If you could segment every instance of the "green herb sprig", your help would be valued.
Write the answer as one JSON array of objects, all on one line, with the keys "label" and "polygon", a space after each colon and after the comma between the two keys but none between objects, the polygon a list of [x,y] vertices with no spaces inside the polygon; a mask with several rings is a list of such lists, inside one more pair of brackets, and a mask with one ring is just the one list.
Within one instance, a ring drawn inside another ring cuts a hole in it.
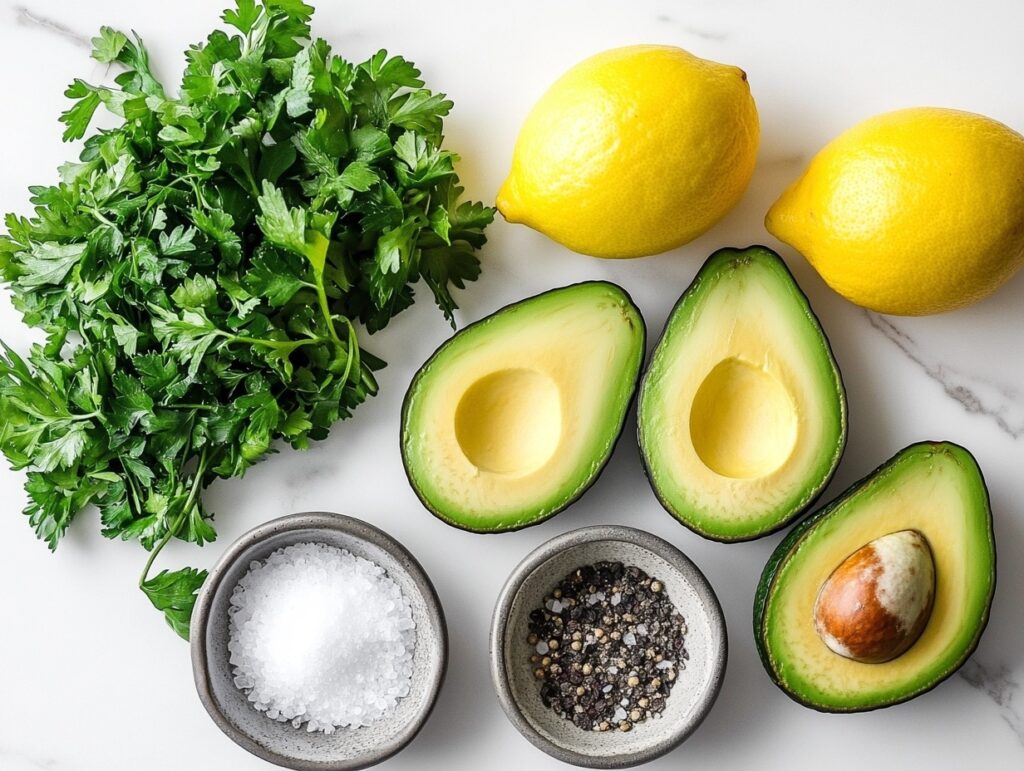
[{"label": "green herb sprig", "polygon": [[61,166],[59,184],[31,188],[33,217],[6,216],[7,236],[0,236],[0,273],[27,325],[45,330],[46,342],[22,357],[4,343],[0,359],[0,447],[15,469],[27,470],[28,521],[53,550],[77,513],[90,504],[98,508],[104,536],[138,541],[150,552],[139,585],[177,633],[187,638],[190,613],[206,572],[189,568],[150,575],[155,556],[173,537],[201,545],[216,537],[201,493],[214,479],[240,476],[283,440],[299,450],[327,436],[331,426],[378,390],[373,373],[384,363],[359,346],[356,324],[374,333],[413,302],[413,284],[422,278],[449,321],[456,306],[450,291],[479,276],[478,250],[494,209],[462,201],[453,152],[442,149],[442,122],[453,102],[426,89],[414,65],[383,50],[357,66],[334,54],[324,40],[309,42],[312,7],[296,0],[239,0],[222,16],[233,32],[217,31],[189,50],[179,96],[171,96],[153,73],[143,41],[106,27],[94,41],[93,58],[124,68],[111,88],[75,80],[66,93],[74,103],[62,116],[65,140],[83,139],[100,105],[121,119],[119,127],[90,134],[78,161]]}]

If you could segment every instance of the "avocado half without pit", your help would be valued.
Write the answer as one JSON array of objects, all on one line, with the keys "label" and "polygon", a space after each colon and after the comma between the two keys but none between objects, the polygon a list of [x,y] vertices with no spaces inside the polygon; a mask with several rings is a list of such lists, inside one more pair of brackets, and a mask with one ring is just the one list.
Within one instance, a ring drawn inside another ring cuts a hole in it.
[{"label": "avocado half without pit", "polygon": [[403,405],[401,447],[406,471],[413,489],[427,508],[446,523],[475,532],[498,532],[522,528],[546,520],[576,500],[596,479],[613,451],[636,387],[645,352],[646,332],[641,314],[624,290],[608,282],[593,281],[556,289],[509,306],[459,332],[440,347],[414,376]]},{"label": "avocado half without pit", "polygon": [[800,524],[780,544],[765,567],[755,598],[754,619],[755,639],[762,662],[771,679],[792,698],[809,707],[828,712],[866,711],[906,701],[934,687],[955,672],[974,650],[986,625],[995,585],[995,549],[990,506],[984,481],[973,455],[958,445],[943,442],[913,444]]},{"label": "avocado half without pit", "polygon": [[722,249],[712,254],[672,311],[642,384],[638,404],[638,436],[647,476],[662,505],[685,525],[705,537],[721,541],[740,541],[761,537],[786,525],[813,503],[833,475],[845,446],[847,427],[846,396],[838,366],[820,324],[782,259],[766,247],[755,246],[745,249]]}]

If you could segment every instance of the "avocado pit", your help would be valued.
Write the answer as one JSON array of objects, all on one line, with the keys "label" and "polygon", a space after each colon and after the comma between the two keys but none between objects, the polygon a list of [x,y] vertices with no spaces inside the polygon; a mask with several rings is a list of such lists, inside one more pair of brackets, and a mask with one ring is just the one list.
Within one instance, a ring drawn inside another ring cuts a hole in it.
[{"label": "avocado pit", "polygon": [[820,588],[814,607],[814,622],[817,633],[828,648],[837,654],[861,663],[882,663],[898,657],[914,645],[926,627],[932,610],[935,592],[935,566],[931,549],[926,538],[917,530],[902,530],[877,538],[848,556],[832,573]]}]

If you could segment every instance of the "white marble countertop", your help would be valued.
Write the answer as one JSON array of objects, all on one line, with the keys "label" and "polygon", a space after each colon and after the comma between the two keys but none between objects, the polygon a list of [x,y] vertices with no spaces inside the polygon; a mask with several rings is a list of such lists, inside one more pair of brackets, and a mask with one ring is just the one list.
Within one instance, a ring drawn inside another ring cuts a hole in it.
[{"label": "white marble countertop", "polygon": [[[275,515],[320,508],[354,514],[390,531],[416,554],[435,581],[448,613],[452,644],[450,673],[433,717],[413,744],[382,769],[555,769],[561,766],[526,742],[501,714],[487,672],[487,632],[494,598],[511,568],[537,544],[568,529],[600,522],[636,525],[671,540],[700,564],[721,596],[731,635],[731,656],[722,696],[704,726],[686,744],[647,768],[750,769],[1024,769],[1024,474],[1024,271],[993,297],[967,310],[932,318],[902,319],[867,314],[833,294],[793,250],[782,249],[829,334],[848,387],[851,419],[848,450],[825,501],[913,440],[950,438],[974,451],[989,481],[1000,557],[998,586],[989,629],[962,673],[912,703],[870,714],[832,717],[801,708],[770,684],[757,659],[749,630],[756,578],[779,536],[741,545],[712,544],[682,528],[660,508],[643,477],[631,424],[602,478],[580,502],[553,520],[521,532],[484,538],[449,528],[425,512],[405,482],[397,442],[400,399],[414,370],[450,332],[429,301],[403,314],[368,346],[392,363],[380,376],[381,394],[307,454],[285,451],[252,470],[245,480],[217,484],[207,494],[221,538],[203,550],[177,543],[160,555],[159,566],[209,566],[240,533]],[[504,176],[518,126],[533,101],[564,68],[599,49],[637,42],[672,43],[746,69],[760,110],[763,141],[757,174],[742,204],[711,233],[675,253],[633,262],[603,262],[571,254],[526,228],[497,223],[490,229],[482,280],[459,296],[461,321],[475,320],[508,302],[571,281],[603,277],[620,283],[634,295],[656,337],[671,306],[706,256],[718,246],[774,243],[762,228],[763,212],[816,149],[847,126],[870,114],[907,105],[938,104],[982,112],[1023,129],[1024,5],[1016,1],[803,3],[793,0],[706,2],[579,0],[514,5],[463,0],[432,3],[320,1],[314,29],[357,61],[383,46],[418,63],[430,85],[448,92],[457,105],[446,125],[449,144],[463,155],[460,171],[472,197],[491,200]],[[226,739],[204,713],[193,688],[187,646],[171,633],[134,584],[145,555],[135,543],[107,542],[99,534],[94,511],[82,514],[53,556],[23,522],[23,475],[1,469],[0,565],[0,770],[169,771],[181,769],[268,769]],[[0,0],[0,65],[2,88],[0,210],[27,212],[27,185],[54,180],[56,165],[72,156],[59,140],[64,87],[73,77],[102,80],[108,73],[89,58],[87,40],[102,23],[142,33],[164,78],[176,83],[187,44],[203,37],[216,21],[224,0],[124,1]],[[0,337],[21,348],[30,340],[4,294],[0,299]]]}]

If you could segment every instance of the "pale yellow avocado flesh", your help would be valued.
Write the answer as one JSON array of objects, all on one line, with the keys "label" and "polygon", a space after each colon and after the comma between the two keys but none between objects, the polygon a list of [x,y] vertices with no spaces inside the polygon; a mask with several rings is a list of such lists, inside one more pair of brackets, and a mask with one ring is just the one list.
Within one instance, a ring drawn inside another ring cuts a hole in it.
[{"label": "pale yellow avocado flesh", "polygon": [[766,248],[755,247],[745,250],[721,250],[711,257],[674,310],[643,383],[639,403],[639,438],[651,483],[666,508],[696,532],[721,540],[740,540],[764,534],[787,523],[816,497],[833,472],[844,446],[846,423],[845,396],[838,370],[826,340],[806,301],[780,259]]},{"label": "pale yellow avocado flesh", "polygon": [[402,453],[411,484],[428,508],[444,520],[464,529],[489,532],[519,528],[551,516],[579,496],[599,473],[615,444],[632,396],[644,354],[645,330],[639,312],[622,289],[603,282],[589,282],[555,290],[517,303],[463,330],[438,350],[413,379],[403,411]]},{"label": "pale yellow avocado flesh", "polygon": [[[926,691],[954,671],[972,651],[986,622],[995,580],[995,554],[988,498],[977,464],[968,452],[957,445],[924,443],[907,448],[886,465],[801,525],[781,544],[764,572],[755,610],[755,630],[762,657],[774,680],[796,699],[820,710],[855,711],[893,704]],[[886,663],[861,663],[835,654],[819,637],[814,626],[814,602],[823,583],[850,554],[879,537],[907,529],[921,532],[931,548],[936,571],[934,607],[924,632],[908,651]]]},{"label": "pale yellow avocado flesh", "polygon": [[767,366],[759,366],[740,356],[730,356],[715,365],[696,389],[689,411],[689,438],[698,457],[708,469],[722,476],[737,479],[763,478],[781,467],[790,458],[797,440],[799,428],[798,410],[789,391]]}]

